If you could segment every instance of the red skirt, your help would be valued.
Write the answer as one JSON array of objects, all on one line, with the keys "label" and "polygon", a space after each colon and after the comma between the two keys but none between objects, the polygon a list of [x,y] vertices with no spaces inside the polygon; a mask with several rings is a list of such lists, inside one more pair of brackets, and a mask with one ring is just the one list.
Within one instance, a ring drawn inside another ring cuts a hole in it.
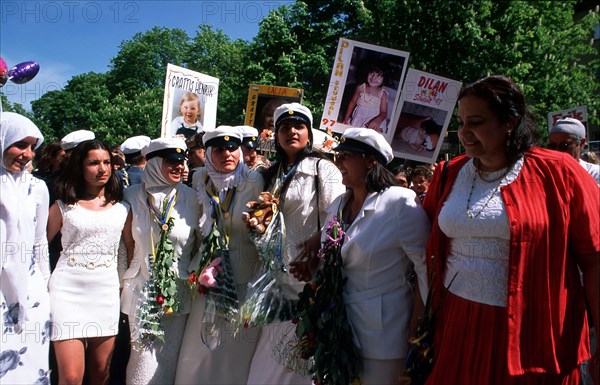
[{"label": "red skirt", "polygon": [[516,376],[509,374],[507,362],[508,352],[507,308],[483,304],[464,299],[448,292],[443,301],[443,305],[437,315],[434,348],[435,360],[433,369],[425,385],[474,385],[491,384],[514,385],[578,385],[580,377],[579,368],[576,367],[568,373],[555,374],[537,373],[528,373]]}]

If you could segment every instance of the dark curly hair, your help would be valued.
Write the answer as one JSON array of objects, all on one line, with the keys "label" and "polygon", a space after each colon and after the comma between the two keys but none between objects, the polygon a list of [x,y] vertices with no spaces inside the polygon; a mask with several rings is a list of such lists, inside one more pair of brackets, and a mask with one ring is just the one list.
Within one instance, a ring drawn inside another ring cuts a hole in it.
[{"label": "dark curly hair", "polygon": [[118,179],[118,177],[114,171],[114,160],[108,147],[101,141],[97,139],[83,141],[75,148],[71,154],[67,165],[61,170],[61,174],[55,187],[56,197],[66,204],[75,204],[78,200],[82,198],[85,192],[85,182],[83,174],[83,165],[87,156],[90,151],[99,149],[107,151],[110,159],[111,175],[105,186],[105,190],[104,195],[107,202],[120,202],[123,198],[123,194]]},{"label": "dark curly hair", "polygon": [[507,140],[506,155],[510,164],[514,163],[519,157],[530,149],[537,141],[539,134],[533,123],[533,116],[526,104],[524,95],[512,79],[501,75],[494,75],[476,81],[463,87],[458,96],[458,101],[467,96],[473,96],[484,100],[496,115],[501,124],[508,124],[515,121],[512,129],[508,136]]}]

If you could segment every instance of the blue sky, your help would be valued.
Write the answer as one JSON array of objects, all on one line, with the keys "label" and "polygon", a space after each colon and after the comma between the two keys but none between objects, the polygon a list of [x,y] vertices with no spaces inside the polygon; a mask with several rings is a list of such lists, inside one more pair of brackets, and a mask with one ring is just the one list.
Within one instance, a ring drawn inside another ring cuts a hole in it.
[{"label": "blue sky", "polygon": [[34,79],[24,85],[17,85],[9,81],[0,89],[11,101],[20,103],[28,109],[32,101],[37,99],[45,92],[62,88],[71,77],[88,72],[107,72],[111,60],[118,52],[121,43],[132,38],[135,33],[148,31],[154,26],[183,29],[193,38],[200,24],[207,24],[221,30],[233,39],[251,40],[258,33],[259,23],[271,10],[294,2],[287,0],[261,1],[118,1],[114,0],[90,1],[22,1],[0,0],[0,54],[9,68],[21,62],[33,60],[40,64],[40,72]]}]

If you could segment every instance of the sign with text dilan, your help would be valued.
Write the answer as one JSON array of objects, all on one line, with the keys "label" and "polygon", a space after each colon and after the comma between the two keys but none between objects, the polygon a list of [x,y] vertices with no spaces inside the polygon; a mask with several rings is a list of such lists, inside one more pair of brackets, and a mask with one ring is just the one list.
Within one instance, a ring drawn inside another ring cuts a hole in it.
[{"label": "sign with text dilan", "polygon": [[373,129],[385,135],[389,133],[389,125],[394,119],[397,103],[405,74],[408,67],[409,52],[364,43],[341,38],[339,42],[334,62],[323,113],[319,126],[321,130],[342,133],[349,127],[361,127]]},{"label": "sign with text dilan", "polygon": [[391,124],[387,139],[391,144],[395,157],[413,160],[426,163],[434,163],[441,149],[451,117],[457,101],[458,94],[462,86],[461,82],[449,79],[433,74],[409,68],[402,90],[397,114]]},{"label": "sign with text dilan", "polygon": [[175,137],[188,138],[197,133],[215,130],[216,120],[219,80],[220,79],[168,63],[166,73],[162,120],[161,121],[161,137]]}]

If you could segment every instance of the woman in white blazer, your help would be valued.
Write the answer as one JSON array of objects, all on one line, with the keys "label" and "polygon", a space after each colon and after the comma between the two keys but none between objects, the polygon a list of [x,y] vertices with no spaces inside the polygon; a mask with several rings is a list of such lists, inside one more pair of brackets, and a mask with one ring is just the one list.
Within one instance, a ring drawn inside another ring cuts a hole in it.
[{"label": "woman in white blazer", "polygon": [[[341,251],[343,262],[343,275],[347,279],[344,287],[343,298],[354,335],[354,340],[363,359],[362,384],[397,384],[404,367],[413,303],[426,297],[425,245],[429,233],[430,223],[414,192],[398,186],[393,174],[383,167],[393,159],[392,149],[381,134],[366,128],[348,128],[341,139],[341,144],[335,148],[336,154],[335,164],[341,172],[343,184],[347,186],[347,192],[335,200],[328,209],[326,224],[336,215],[345,232]],[[408,280],[409,263],[414,263],[422,298],[420,299]],[[326,231],[322,231],[322,241],[326,240]]]}]

